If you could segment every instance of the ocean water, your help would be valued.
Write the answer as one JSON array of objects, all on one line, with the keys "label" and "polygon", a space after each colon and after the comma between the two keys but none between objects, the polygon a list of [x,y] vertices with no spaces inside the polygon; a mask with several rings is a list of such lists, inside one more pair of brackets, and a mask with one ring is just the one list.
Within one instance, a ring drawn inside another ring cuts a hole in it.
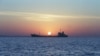
[{"label": "ocean water", "polygon": [[69,38],[71,37],[67,38],[39,38],[23,37],[1,37],[0,40],[0,56],[100,56],[100,38],[90,38],[92,37],[86,38]]}]

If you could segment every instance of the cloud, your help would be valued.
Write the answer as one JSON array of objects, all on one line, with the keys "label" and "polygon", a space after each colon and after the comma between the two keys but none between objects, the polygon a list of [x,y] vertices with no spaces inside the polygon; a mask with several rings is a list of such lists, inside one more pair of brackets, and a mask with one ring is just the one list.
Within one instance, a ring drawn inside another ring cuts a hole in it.
[{"label": "cloud", "polygon": [[20,19],[26,20],[29,21],[54,21],[60,19],[100,19],[100,17],[98,16],[84,16],[76,15],[78,16],[72,15],[73,16],[69,15],[61,15],[47,14],[38,13],[26,12],[15,12],[9,11],[11,12],[0,12],[0,15],[11,16],[22,17]]}]

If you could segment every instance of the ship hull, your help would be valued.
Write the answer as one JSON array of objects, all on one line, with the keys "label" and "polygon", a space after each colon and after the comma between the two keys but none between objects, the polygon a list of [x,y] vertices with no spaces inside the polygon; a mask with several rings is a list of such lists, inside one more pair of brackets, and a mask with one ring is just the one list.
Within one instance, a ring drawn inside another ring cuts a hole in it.
[{"label": "ship hull", "polygon": [[46,36],[36,35],[38,36],[34,35],[31,35],[31,37],[69,37],[67,36]]}]

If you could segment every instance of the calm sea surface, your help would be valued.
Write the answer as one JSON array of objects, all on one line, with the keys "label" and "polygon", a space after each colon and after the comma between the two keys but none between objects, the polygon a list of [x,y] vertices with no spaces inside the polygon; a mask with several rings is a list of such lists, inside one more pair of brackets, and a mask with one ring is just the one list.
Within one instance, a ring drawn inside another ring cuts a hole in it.
[{"label": "calm sea surface", "polygon": [[100,38],[90,38],[92,37],[86,38],[75,38],[77,37],[73,38],[75,37],[71,38],[70,37],[68,38],[47,38],[49,37],[45,38],[40,38],[24,37],[1,37],[0,40],[0,56],[100,56]]}]

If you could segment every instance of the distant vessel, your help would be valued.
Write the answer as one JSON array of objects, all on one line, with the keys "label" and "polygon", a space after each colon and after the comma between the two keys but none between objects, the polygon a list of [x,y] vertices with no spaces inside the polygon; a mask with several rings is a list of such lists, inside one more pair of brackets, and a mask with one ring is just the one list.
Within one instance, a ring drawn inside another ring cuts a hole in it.
[{"label": "distant vessel", "polygon": [[62,32],[58,32],[58,35],[52,36],[53,35],[48,36],[44,35],[32,34],[30,35],[33,37],[67,37],[69,36],[65,34],[64,31]]}]

